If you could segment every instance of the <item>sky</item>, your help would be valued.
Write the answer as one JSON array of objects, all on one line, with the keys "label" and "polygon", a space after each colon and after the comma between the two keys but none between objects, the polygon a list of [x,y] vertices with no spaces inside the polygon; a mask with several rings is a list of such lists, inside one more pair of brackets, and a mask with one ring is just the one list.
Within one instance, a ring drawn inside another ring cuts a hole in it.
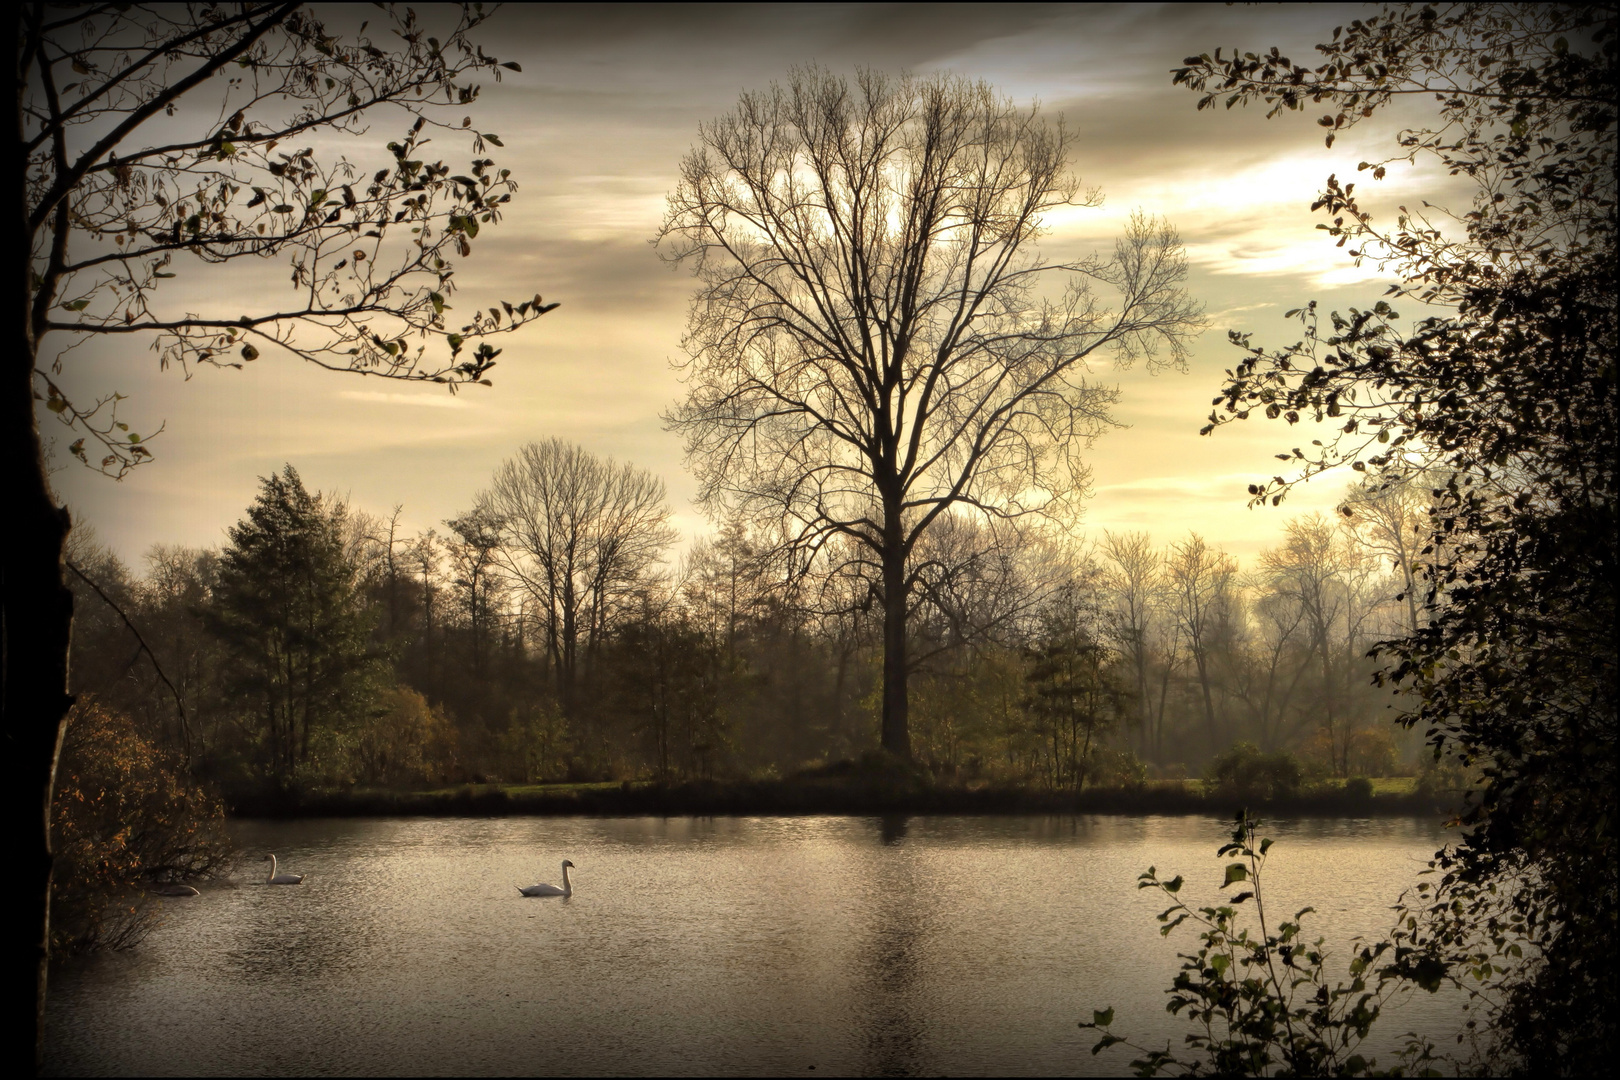
[{"label": "sky", "polygon": [[[502,345],[493,386],[450,395],[441,388],[323,372],[282,356],[236,370],[160,371],[156,354],[125,341],[89,344],[64,358],[64,383],[74,395],[124,393],[120,416],[142,432],[165,426],[151,446],[156,459],[116,483],[61,457],[72,436],[42,412],[42,432],[57,439],[53,483],[79,520],[135,569],[154,543],[219,546],[255,495],[260,478],[291,462],[307,483],[380,515],[399,504],[407,530],[427,530],[468,508],[500,462],[529,441],[555,436],[650,470],[667,484],[676,525],[687,542],[714,528],[692,503],[697,488],[661,415],[680,397],[680,341],[695,281],[660,261],[650,243],[698,128],[806,62],[851,75],[862,65],[889,72],[950,72],[985,81],[1075,133],[1071,167],[1084,186],[1103,189],[1104,206],[1054,215],[1040,251],[1053,260],[1109,249],[1133,209],[1164,216],[1178,228],[1191,258],[1190,288],[1210,320],[1184,371],[1096,370],[1095,377],[1122,390],[1112,429],[1088,451],[1094,489],[1074,533],[1095,540],[1106,530],[1146,530],[1162,545],[1194,531],[1245,560],[1277,542],[1290,515],[1333,508],[1344,487],[1334,476],[1297,490],[1281,508],[1249,509],[1246,487],[1275,473],[1273,456],[1314,435],[1255,419],[1199,437],[1225,370],[1238,359],[1226,331],[1252,331],[1256,344],[1286,345],[1300,335],[1283,313],[1313,299],[1326,308],[1372,305],[1389,281],[1376,265],[1358,266],[1319,231],[1309,205],[1327,175],[1354,176],[1358,161],[1392,155],[1394,122],[1354,129],[1329,151],[1314,120],[1325,107],[1266,120],[1261,109],[1195,111],[1196,95],[1170,81],[1183,57],[1221,47],[1258,51],[1274,44],[1302,62],[1335,26],[1368,11],[1361,5],[850,5],[533,5],[500,10],[480,37],[486,51],[523,68],[483,87],[475,125],[505,142],[489,152],[521,185],[501,224],[480,234],[473,257],[458,267],[459,305],[541,296],[561,306]],[[187,308],[233,307],[290,283],[263,270],[192,275]],[[1458,193],[1420,166],[1393,168],[1370,202],[1375,212]],[[364,164],[402,125],[380,117],[371,137],[337,149]],[[435,151],[465,161],[471,148],[444,142]]]}]

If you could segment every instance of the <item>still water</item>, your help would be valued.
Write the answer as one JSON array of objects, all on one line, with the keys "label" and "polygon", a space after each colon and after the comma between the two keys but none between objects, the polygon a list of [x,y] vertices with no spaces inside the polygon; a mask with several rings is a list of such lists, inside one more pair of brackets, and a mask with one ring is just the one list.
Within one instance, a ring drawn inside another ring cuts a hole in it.
[{"label": "still water", "polygon": [[[1193,899],[1215,900],[1222,866],[1213,856],[1227,826],[1213,819],[1093,816],[1074,818],[405,819],[238,823],[244,858],[238,879],[204,887],[200,898],[165,901],[163,925],[136,951],[67,964],[53,971],[47,1021],[47,1069],[56,1074],[1122,1074],[1131,1053],[1119,1047],[1093,1058],[1094,1035],[1075,1027],[1094,1007],[1116,1006],[1116,1031],[1179,1046],[1187,1026],[1164,1012],[1165,991],[1193,937],[1185,928],[1165,941],[1154,918],[1163,899],[1134,887],[1142,869],[1186,874]],[[1445,837],[1433,822],[1383,819],[1277,822],[1267,891],[1278,912],[1315,904],[1307,923],[1345,953],[1352,936],[1387,931],[1391,904]],[[1385,1048],[1410,1029],[1441,1037],[1458,1027],[1456,1001],[1418,994],[1382,1023]],[[572,898],[524,899],[513,886],[559,881],[561,859],[574,861]],[[257,859],[273,851],[305,884],[265,887]]]}]

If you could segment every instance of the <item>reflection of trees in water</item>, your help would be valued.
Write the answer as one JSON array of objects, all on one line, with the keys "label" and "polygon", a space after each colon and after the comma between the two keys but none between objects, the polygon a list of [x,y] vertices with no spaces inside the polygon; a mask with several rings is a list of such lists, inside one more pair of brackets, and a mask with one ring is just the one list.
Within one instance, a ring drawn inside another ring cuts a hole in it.
[{"label": "reflection of trees in water", "polygon": [[870,922],[861,934],[856,952],[859,971],[854,988],[854,1020],[863,1057],[862,1073],[869,1075],[911,1075],[923,1070],[924,1027],[931,1001],[924,989],[922,949],[933,930],[932,894],[924,872],[904,842],[908,819],[899,815],[885,815],[880,821],[880,844],[868,882]]},{"label": "reflection of trees in water", "polygon": [[[390,880],[370,880],[359,892],[337,888],[327,881],[295,886],[274,886],[255,881],[242,882],[237,917],[223,927],[222,949],[231,966],[250,974],[272,972],[280,980],[310,979],[323,986],[348,974],[394,963],[420,945],[391,931],[407,917],[399,908],[410,901],[389,894]],[[317,866],[313,872],[319,873],[327,867]]]},{"label": "reflection of trees in water", "polygon": [[[415,908],[433,894],[420,889],[421,875],[434,873],[421,858],[449,841],[460,847],[488,845],[490,830],[434,820],[345,822],[341,827],[320,820],[264,826],[254,822],[238,823],[234,831],[242,850],[251,853],[238,868],[240,891],[235,916],[218,924],[219,944],[232,967],[262,977],[267,970],[283,980],[310,979],[323,986],[354,972],[371,972],[404,963],[423,948],[420,940],[399,935],[398,928],[416,920]],[[283,869],[308,875],[301,886],[272,886],[263,884],[269,865],[256,860],[272,850],[281,855]]]},{"label": "reflection of trees in water", "polygon": [[[321,980],[365,965],[367,955],[380,943],[376,926],[366,919],[333,920],[301,907],[310,903],[303,898],[265,897],[236,928],[236,939],[225,951],[232,965],[248,972],[272,972],[279,978],[314,977]],[[244,889],[285,891],[302,886],[274,886],[251,884]]]}]

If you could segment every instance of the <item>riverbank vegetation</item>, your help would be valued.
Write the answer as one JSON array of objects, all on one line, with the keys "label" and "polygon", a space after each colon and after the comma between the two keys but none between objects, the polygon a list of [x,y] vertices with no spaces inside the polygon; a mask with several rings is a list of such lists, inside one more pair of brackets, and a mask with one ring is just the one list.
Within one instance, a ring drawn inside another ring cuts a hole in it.
[{"label": "riverbank vegetation", "polygon": [[[676,558],[662,487],[643,472],[556,442],[525,447],[494,479],[506,499],[475,491],[468,512],[419,536],[334,496],[309,492],[293,467],[267,479],[222,551],[155,547],[137,575],[80,529],[70,555],[80,596],[74,684],[129,715],[154,742],[189,759],[193,771],[240,805],[295,801],[296,793],[353,789],[428,790],[466,784],[764,782],[857,763],[880,749],[881,615],[859,575],[796,576],[775,557],[769,538],[735,524]],[[1354,494],[1379,512],[1338,521],[1299,517],[1251,569],[1192,535],[1159,549],[1146,535],[1106,536],[1092,548],[1038,538],[985,551],[980,530],[965,519],[940,532],[938,562],[950,568],[912,614],[916,661],[910,684],[914,768],[939,789],[1025,789],[1058,797],[1205,777],[1232,797],[1287,798],[1328,781],[1429,774],[1428,787],[1460,785],[1462,772],[1442,776],[1390,722],[1397,699],[1372,685],[1368,647],[1408,626],[1403,549],[1389,543],[1418,513],[1406,492],[1377,495]],[[532,490],[525,505],[513,494],[520,465]]]},{"label": "riverbank vegetation", "polygon": [[694,780],[666,785],[655,781],[535,784],[469,784],[415,791],[380,788],[330,788],[243,798],[234,807],[239,815],[263,817],[590,815],[615,816],[1025,814],[1103,814],[1224,816],[1233,805],[1251,805],[1291,817],[1453,816],[1462,806],[1463,790],[1431,788],[1410,777],[1331,779],[1287,792],[1245,791],[1202,780],[1151,780],[1131,787],[1093,787],[1082,792],[980,783],[967,785],[939,784],[878,754],[860,761],[844,762],[781,779]]}]

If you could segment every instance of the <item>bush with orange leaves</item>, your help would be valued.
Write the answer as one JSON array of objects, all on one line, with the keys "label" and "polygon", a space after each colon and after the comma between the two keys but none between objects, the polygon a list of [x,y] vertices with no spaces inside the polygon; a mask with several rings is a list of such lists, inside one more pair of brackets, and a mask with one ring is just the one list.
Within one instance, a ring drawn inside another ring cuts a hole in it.
[{"label": "bush with orange leaves", "polygon": [[142,736],[129,717],[82,696],[69,715],[60,757],[52,813],[52,835],[55,857],[51,898],[51,947],[54,954],[128,948],[138,943],[155,924],[156,907],[147,900],[149,890],[212,876],[226,865],[231,855],[221,801],[189,780],[181,763]]}]

